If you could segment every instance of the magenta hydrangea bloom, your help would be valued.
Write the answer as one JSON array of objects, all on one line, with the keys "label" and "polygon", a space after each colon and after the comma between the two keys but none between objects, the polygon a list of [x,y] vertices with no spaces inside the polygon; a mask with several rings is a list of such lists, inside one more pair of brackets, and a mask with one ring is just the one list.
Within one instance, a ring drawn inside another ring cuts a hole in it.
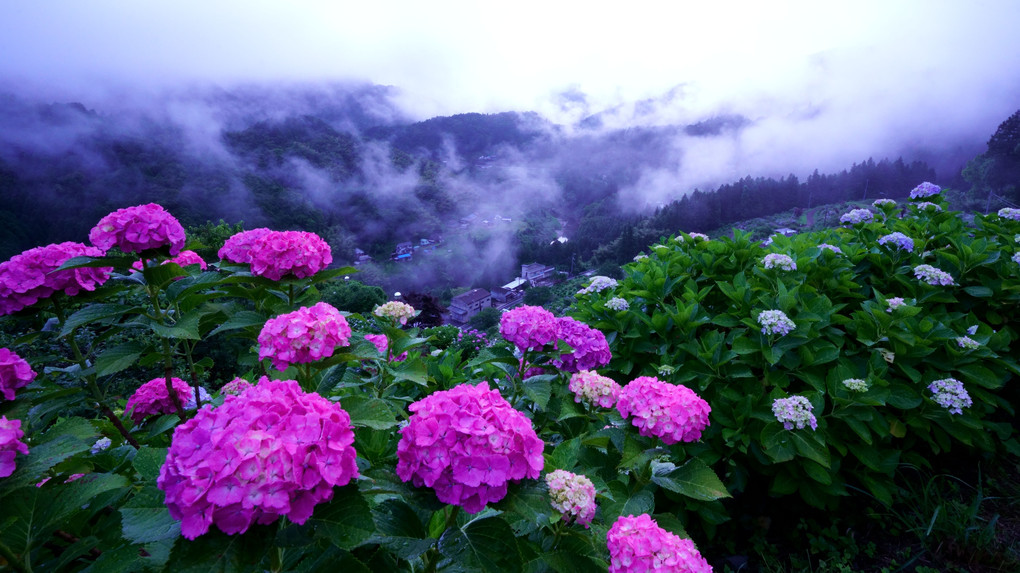
[{"label": "magenta hydrangea bloom", "polygon": [[595,498],[596,492],[592,481],[584,476],[560,469],[547,473],[545,480],[548,485],[552,507],[561,513],[563,520],[568,523],[575,521],[588,529],[597,509]]},{"label": "magenta hydrangea bloom", "polygon": [[0,348],[0,397],[10,401],[15,400],[15,390],[27,385],[36,377],[37,373],[33,371],[28,363],[17,354],[7,348]]},{"label": "magenta hydrangea bloom", "polygon": [[624,419],[633,416],[631,423],[638,428],[641,435],[648,437],[657,437],[667,444],[700,440],[702,432],[709,424],[710,405],[692,390],[682,385],[676,385],[662,381],[654,377],[639,377],[624,386],[620,393],[616,408]]},{"label": "magenta hydrangea bloom", "polygon": [[245,532],[253,523],[268,524],[285,515],[293,523],[302,524],[312,515],[315,504],[332,499],[334,487],[345,485],[358,476],[351,418],[340,406],[316,394],[303,392],[296,381],[267,380],[264,376],[258,383],[235,396],[227,396],[220,407],[204,406],[194,417],[175,429],[171,445],[156,484],[166,494],[166,504],[172,517],[181,521],[182,534],[190,540],[202,535],[214,524],[222,531],[231,535]]},{"label": "magenta hydrangea bloom", "polygon": [[79,256],[102,257],[105,253],[97,248],[74,242],[65,242],[30,249],[0,264],[0,316],[15,313],[60,291],[72,297],[83,290],[93,291],[108,280],[112,268],[84,267],[53,272],[69,259]]},{"label": "magenta hydrangea bloom", "polygon": [[185,231],[179,221],[158,204],[151,203],[143,205],[119,209],[103,217],[90,232],[89,238],[93,245],[105,252],[115,245],[124,253],[138,252],[169,245],[171,255],[179,254],[185,243]]},{"label": "magenta hydrangea bloom", "polygon": [[252,274],[279,281],[288,274],[298,278],[305,278],[313,275],[328,266],[332,261],[331,249],[323,239],[314,233],[299,231],[271,231],[256,238],[248,251]]},{"label": "magenta hydrangea bloom", "polygon": [[266,322],[258,337],[259,347],[259,359],[271,358],[274,366],[278,370],[285,370],[290,364],[312,362],[332,356],[336,346],[348,346],[352,331],[345,318],[337,309],[325,302],[321,302],[311,307],[303,307],[293,312],[281,315]]},{"label": "magenta hydrangea bloom", "polygon": [[21,429],[21,421],[16,419],[12,420],[8,420],[5,416],[0,416],[0,478],[9,477],[14,471],[16,466],[15,462],[15,458],[18,453],[27,455],[29,450],[26,444],[19,440],[25,435]]},{"label": "magenta hydrangea bloom", "polygon": [[[177,413],[172,399],[167,391],[165,377],[153,379],[139,387],[128,400],[125,406],[125,412],[130,413],[133,421],[137,424],[141,423],[146,417],[153,415]],[[186,404],[192,396],[193,390],[184,380],[172,376],[171,381],[172,387],[182,405]]]},{"label": "magenta hydrangea bloom", "polygon": [[[387,356],[388,341],[385,335],[379,334],[368,334],[363,337],[373,344],[382,355]],[[405,360],[407,356],[407,352],[403,352],[400,356],[391,359],[397,363]]]},{"label": "magenta hydrangea bloom", "polygon": [[[160,264],[175,263],[182,267],[199,264],[201,270],[207,270],[207,263],[194,251],[190,250],[183,250],[175,257],[165,260]],[[143,271],[142,261],[136,261],[132,266],[136,271]]]},{"label": "magenta hydrangea bloom", "polygon": [[249,388],[253,386],[251,382],[239,377],[238,377],[223,385],[220,389],[220,395],[239,395]]},{"label": "magenta hydrangea bloom", "polygon": [[561,317],[556,319],[556,324],[558,329],[557,338],[562,340],[573,349],[571,353],[562,354],[551,362],[556,368],[569,372],[576,372],[582,370],[592,370],[609,363],[611,359],[611,352],[605,337],[602,332],[570,317]]},{"label": "magenta hydrangea bloom", "polygon": [[637,516],[620,516],[607,533],[607,545],[610,555],[609,573],[644,573],[652,571],[667,571],[681,573],[711,573],[712,568],[696,548],[692,540],[682,538],[662,528],[647,513]]},{"label": "magenta hydrangea bloom", "polygon": [[616,403],[622,388],[618,383],[608,377],[602,376],[592,371],[583,370],[571,375],[568,387],[575,395],[575,402],[579,403],[583,401],[591,405],[597,405],[604,408],[612,408]]},{"label": "magenta hydrangea bloom", "polygon": [[225,241],[224,245],[220,248],[217,254],[219,259],[241,264],[249,264],[251,260],[249,252],[256,240],[267,234],[273,232],[267,228],[258,228],[246,231],[243,231],[233,235]]},{"label": "magenta hydrangea bloom", "polygon": [[395,472],[403,482],[411,481],[417,487],[426,486],[434,489],[439,500],[445,503],[461,506],[469,513],[478,513],[487,503],[499,501],[506,495],[508,481],[539,477],[544,464],[544,443],[536,434],[529,419],[510,405],[496,390],[490,390],[487,381],[477,385],[461,384],[449,390],[436,392],[410,405],[411,416],[407,425],[400,430],[401,436],[397,449],[398,461]]},{"label": "magenta hydrangea bloom", "polygon": [[557,341],[558,327],[556,317],[546,309],[536,306],[523,305],[502,314],[500,320],[500,334],[522,351],[540,348]]}]

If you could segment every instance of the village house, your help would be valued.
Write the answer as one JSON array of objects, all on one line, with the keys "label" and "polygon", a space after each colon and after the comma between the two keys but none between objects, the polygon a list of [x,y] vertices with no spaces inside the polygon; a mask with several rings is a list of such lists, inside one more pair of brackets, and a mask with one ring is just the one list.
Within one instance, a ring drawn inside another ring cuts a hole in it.
[{"label": "village house", "polygon": [[555,278],[555,268],[550,266],[545,265],[538,263],[522,264],[521,271],[521,278],[531,284],[531,286],[547,286],[553,283]]},{"label": "village house", "polygon": [[491,294],[487,289],[477,288],[453,297],[449,306],[450,319],[453,324],[465,324],[475,315],[483,309],[491,306]]}]

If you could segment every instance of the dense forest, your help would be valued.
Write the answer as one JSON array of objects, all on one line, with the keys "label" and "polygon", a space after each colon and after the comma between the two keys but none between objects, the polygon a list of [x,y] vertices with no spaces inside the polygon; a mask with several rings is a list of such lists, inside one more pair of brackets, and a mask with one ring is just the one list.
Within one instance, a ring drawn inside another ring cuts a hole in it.
[{"label": "dense forest", "polygon": [[[678,183],[654,195],[641,193],[646,174],[686,162],[677,148],[734,136],[754,122],[740,115],[721,114],[684,125],[603,129],[595,115],[574,126],[558,126],[533,113],[464,114],[412,123],[387,101],[385,90],[347,87],[320,94],[285,94],[254,91],[203,94],[186,106],[166,106],[175,112],[94,110],[80,103],[42,103],[12,94],[0,94],[0,260],[40,244],[81,239],[102,215],[120,207],[158,201],[192,229],[220,221],[246,228],[303,229],[318,233],[331,244],[337,263],[351,263],[358,248],[375,260],[363,268],[365,280],[388,287],[490,286],[513,277],[522,261],[578,268],[624,263],[657,237],[678,231],[712,232],[741,221],[797,208],[809,211],[819,205],[896,196],[928,179],[969,192],[990,207],[994,201],[1020,202],[1015,182],[1020,178],[1020,111],[1004,122],[987,143],[987,150],[962,169],[936,173],[932,162],[906,157],[863,160],[837,173],[812,172],[809,176],[762,174],[691,190]],[[388,262],[398,243],[443,242],[433,254],[402,265]]]}]

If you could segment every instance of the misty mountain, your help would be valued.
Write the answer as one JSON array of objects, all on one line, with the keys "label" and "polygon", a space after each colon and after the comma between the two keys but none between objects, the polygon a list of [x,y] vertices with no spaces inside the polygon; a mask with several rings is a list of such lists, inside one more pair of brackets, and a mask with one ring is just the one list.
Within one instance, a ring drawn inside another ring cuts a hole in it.
[{"label": "misty mountain", "polygon": [[[930,145],[904,137],[905,161],[866,160],[831,180],[801,161],[802,182],[786,169],[792,159],[777,155],[774,167],[749,177],[737,162],[746,146],[771,120],[724,112],[681,124],[651,122],[616,128],[621,110],[592,114],[575,125],[556,125],[535,113],[461,114],[412,122],[394,102],[394,89],[368,85],[203,88],[98,105],[39,101],[17,94],[0,94],[0,259],[41,244],[67,240],[82,241],[98,219],[116,208],[158,201],[190,227],[214,221],[318,232],[332,244],[337,262],[351,262],[357,247],[384,261],[398,243],[446,237],[449,256],[436,282],[463,284],[512,277],[521,258],[559,264],[589,259],[599,247],[622,236],[628,227],[659,230],[660,224],[638,224],[643,218],[668,211],[675,214],[659,221],[700,232],[765,211],[860,195],[863,184],[871,197],[904,192],[924,178],[953,178],[981,141],[943,141]],[[649,118],[661,106],[681,101],[675,96],[633,107]],[[570,242],[551,244],[557,237],[569,237]],[[948,171],[931,172],[936,163]]]}]

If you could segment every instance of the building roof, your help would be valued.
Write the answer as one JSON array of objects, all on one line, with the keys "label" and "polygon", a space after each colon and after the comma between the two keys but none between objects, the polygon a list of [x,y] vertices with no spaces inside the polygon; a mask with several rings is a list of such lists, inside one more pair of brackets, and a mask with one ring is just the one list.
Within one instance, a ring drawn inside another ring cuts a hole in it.
[{"label": "building roof", "polygon": [[451,304],[456,303],[460,303],[465,305],[469,305],[491,297],[490,293],[487,289],[477,288],[456,296],[451,300]]}]

